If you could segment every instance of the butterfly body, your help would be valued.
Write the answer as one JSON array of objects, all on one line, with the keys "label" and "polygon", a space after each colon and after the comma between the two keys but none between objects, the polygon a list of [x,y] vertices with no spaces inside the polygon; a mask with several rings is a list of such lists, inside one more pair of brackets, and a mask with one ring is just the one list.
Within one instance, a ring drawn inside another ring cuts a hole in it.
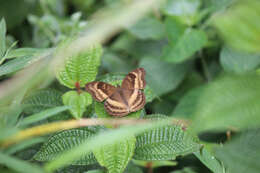
[{"label": "butterfly body", "polygon": [[86,86],[86,90],[92,95],[95,100],[101,102],[105,100],[105,101],[104,105],[107,112],[111,115],[121,117],[126,115],[132,112],[135,112],[143,108],[145,104],[145,96],[142,90],[140,90],[145,88],[145,82],[144,78],[145,76],[145,72],[143,68],[139,68],[129,73],[124,79],[122,83],[121,87],[115,87],[109,84],[102,82],[92,82],[87,84]]}]

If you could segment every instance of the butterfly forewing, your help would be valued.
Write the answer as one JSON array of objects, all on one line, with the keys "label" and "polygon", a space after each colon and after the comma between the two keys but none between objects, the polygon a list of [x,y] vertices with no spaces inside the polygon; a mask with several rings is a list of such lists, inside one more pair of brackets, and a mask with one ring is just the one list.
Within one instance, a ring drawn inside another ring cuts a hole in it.
[{"label": "butterfly forewing", "polygon": [[109,97],[115,92],[116,89],[117,88],[109,84],[102,82],[91,82],[85,85],[87,86],[85,87],[86,91],[90,93],[95,100],[101,102],[108,98]]},{"label": "butterfly forewing", "polygon": [[145,70],[142,68],[138,68],[134,70],[127,75],[124,79],[122,83],[122,88],[127,89],[144,89],[146,84],[145,79]]}]

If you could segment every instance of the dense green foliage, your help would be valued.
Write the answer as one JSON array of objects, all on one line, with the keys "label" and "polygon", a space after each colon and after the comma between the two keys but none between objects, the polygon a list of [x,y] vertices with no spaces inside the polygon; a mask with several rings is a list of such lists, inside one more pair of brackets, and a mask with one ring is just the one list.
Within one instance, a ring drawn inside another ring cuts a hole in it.
[{"label": "dense green foliage", "polygon": [[[0,172],[45,173],[49,172],[66,173],[70,172],[77,173],[200,173],[204,172],[225,173],[256,173],[260,171],[259,161],[260,157],[260,45],[260,2],[256,0],[151,0],[147,1],[121,0],[104,0],[100,1],[88,0],[46,0],[42,1],[32,0],[2,0],[0,4]],[[122,118],[113,117],[106,112],[103,102],[96,102],[85,89],[86,84],[93,81],[101,81],[116,86],[121,85],[122,81],[127,73],[138,67],[145,68],[147,85],[144,90],[146,105],[139,111],[133,112]]]}]

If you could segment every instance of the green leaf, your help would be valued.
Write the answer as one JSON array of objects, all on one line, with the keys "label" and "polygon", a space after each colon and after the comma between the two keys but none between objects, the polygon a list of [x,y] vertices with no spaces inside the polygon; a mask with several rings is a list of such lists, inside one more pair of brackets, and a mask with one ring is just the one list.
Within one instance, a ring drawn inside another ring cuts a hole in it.
[{"label": "green leaf", "polygon": [[228,47],[224,47],[221,51],[220,56],[220,60],[221,64],[225,71],[232,72],[239,74],[241,74],[255,70],[260,64],[260,55],[247,53],[243,52],[236,51],[229,48]]},{"label": "green leaf", "polygon": [[[233,75],[226,75],[213,82],[208,84],[203,90],[197,104],[197,108],[194,114],[194,118],[193,125],[192,129],[198,132],[209,130],[243,129],[247,129],[249,127],[259,127],[260,123],[260,116],[259,118],[260,110],[259,102],[260,92],[259,90],[260,86],[260,79],[259,75],[250,75],[237,76]],[[203,122],[203,125],[200,123]]]},{"label": "green leaf", "polygon": [[2,18],[0,22],[0,60],[4,57],[6,49],[6,24],[4,19]]},{"label": "green leaf", "polygon": [[48,171],[53,171],[63,166],[67,165],[67,164],[83,155],[85,155],[91,153],[91,151],[96,150],[103,147],[104,146],[123,141],[129,137],[134,136],[132,135],[137,135],[151,129],[156,128],[162,127],[167,125],[172,124],[173,119],[163,119],[159,121],[154,121],[150,123],[144,124],[146,125],[141,124],[137,124],[133,126],[122,126],[119,128],[111,130],[105,131],[102,133],[100,133],[88,140],[85,140],[83,143],[76,147],[72,149],[68,150],[64,153],[58,156],[56,159],[45,165],[45,169]]},{"label": "green leaf", "polygon": [[188,25],[192,25],[196,23],[197,21],[198,10],[199,10],[201,4],[200,0],[168,0],[163,10],[167,15],[178,16],[182,21]]},{"label": "green leaf", "polygon": [[26,67],[36,61],[36,58],[33,56],[26,56],[22,57],[8,61],[8,62],[0,66],[0,76],[12,73],[22,69]]},{"label": "green leaf", "polygon": [[[36,154],[34,157],[35,160],[40,161],[49,161],[53,160],[60,154],[79,145],[84,141],[92,137],[95,133],[95,129],[85,128],[81,128],[79,129],[74,129],[63,131],[53,135],[53,136],[48,139],[48,140],[41,148]],[[75,165],[87,165],[96,163],[96,159],[92,153],[89,154],[85,155],[84,155],[72,161],[70,164]]]},{"label": "green leaf", "polygon": [[193,168],[187,167],[183,168],[182,170],[178,170],[170,172],[171,173],[198,173],[196,172],[192,169]]},{"label": "green leaf", "polygon": [[194,88],[190,90],[189,91],[189,92],[182,97],[179,102],[175,108],[173,113],[172,116],[176,117],[181,117],[185,118],[192,119],[195,112],[197,108],[200,97],[203,93],[203,86],[199,86],[201,87]]},{"label": "green leaf", "polygon": [[82,117],[84,112],[86,111],[86,107],[92,104],[92,98],[90,94],[86,92],[82,91],[84,92],[79,93],[76,91],[67,91],[62,97],[62,98],[64,105],[71,106],[70,111],[74,118],[78,118],[77,119]]},{"label": "green leaf", "polygon": [[13,58],[26,56],[30,55],[34,55],[40,53],[41,53],[47,50],[48,49],[32,48],[16,48],[18,49],[13,49],[9,51],[7,55],[5,57],[6,59],[10,59]]},{"label": "green leaf", "polygon": [[259,45],[260,43],[260,37],[259,39],[260,31],[259,19],[260,17],[260,1],[256,0],[249,0],[245,1],[240,1],[224,12],[213,17],[212,23],[218,30],[223,39],[225,40],[228,45],[238,50],[252,52],[256,53],[260,51]]},{"label": "green leaf", "polygon": [[157,40],[163,37],[165,33],[164,26],[160,21],[155,19],[156,18],[149,17],[145,17],[147,18],[144,18],[139,21],[134,25],[128,29],[129,32],[137,37],[137,38],[142,39],[153,39]]},{"label": "green leaf", "polygon": [[225,169],[219,160],[217,160],[215,156],[203,147],[202,149],[201,147],[201,150],[194,152],[194,155],[206,166],[213,172],[216,173],[225,173]]},{"label": "green leaf", "polygon": [[169,41],[169,43],[173,45],[173,46],[176,45],[178,41],[182,36],[183,35],[186,28],[179,20],[174,17],[170,17],[170,16],[166,18],[165,23],[166,31]]},{"label": "green leaf", "polygon": [[193,54],[200,50],[206,45],[207,41],[207,36],[204,31],[200,30],[192,29],[186,29],[186,30],[182,36],[178,39],[178,41],[175,46],[166,46],[163,52],[163,54],[162,59],[168,62],[175,63],[180,63],[185,61],[186,60],[191,58]]},{"label": "green leaf", "polygon": [[148,58],[143,58],[140,62],[139,66],[144,68],[146,71],[146,79],[147,83],[155,93],[159,96],[177,88],[177,87],[181,82],[184,78],[186,73],[190,67],[190,63],[178,64],[171,64],[167,63],[155,58],[150,58],[146,57]]},{"label": "green leaf", "polygon": [[34,123],[41,120],[46,119],[47,119],[47,118],[69,109],[69,107],[67,106],[58,106],[60,107],[56,107],[52,108],[42,111],[39,113],[34,114],[23,119],[19,124],[19,126],[25,126],[29,124]]},{"label": "green leaf", "polygon": [[123,140],[112,144],[103,146],[103,147],[93,151],[96,158],[100,165],[105,167],[107,168],[109,173],[122,173],[126,167],[128,163],[131,159],[134,153],[135,145],[136,140],[134,136],[129,136]]},{"label": "green leaf", "polygon": [[[184,131],[180,125],[173,125],[171,126],[161,127],[147,131],[142,134],[139,134],[136,138],[136,148],[135,152],[134,159],[141,160],[174,160],[177,156],[186,155],[199,150],[201,145],[197,143],[197,139],[187,132],[189,131]],[[155,119],[161,120],[160,114],[155,114],[153,115],[149,115],[150,118],[159,116],[159,117]]]},{"label": "green leaf", "polygon": [[16,158],[0,152],[0,164],[4,165],[9,168],[18,172],[25,173],[31,172],[38,173],[44,173],[45,171],[41,168],[35,164],[32,164],[26,161],[22,160],[20,160]]},{"label": "green leaf", "polygon": [[96,169],[98,170],[91,170],[84,173],[105,173],[105,171],[100,169]]},{"label": "green leaf", "polygon": [[242,173],[247,172],[254,173],[258,173],[260,169],[259,161],[260,157],[260,132],[258,128],[257,130],[253,130],[247,131],[237,137],[228,142],[222,147],[218,147],[216,151],[216,157],[220,159],[224,164],[227,169],[227,172],[233,173]]},{"label": "green leaf", "polygon": [[52,89],[42,89],[44,90],[39,90],[34,92],[28,96],[23,100],[23,104],[25,107],[24,111],[28,114],[31,114],[40,112],[46,109],[53,108],[53,107],[62,106],[62,98],[61,100],[62,93],[56,90]]},{"label": "green leaf", "polygon": [[71,88],[75,88],[75,83],[79,82],[80,87],[84,87],[86,83],[88,83],[94,80],[95,80],[96,76],[98,72],[98,68],[100,64],[101,59],[100,58],[102,54],[102,47],[99,45],[95,45],[97,46],[94,46],[90,49],[82,52],[76,55],[69,57],[65,62],[65,66],[58,71],[56,75],[56,76],[60,83],[67,87]]},{"label": "green leaf", "polygon": [[148,164],[152,165],[151,166],[151,168],[155,168],[165,166],[176,166],[177,164],[177,162],[173,161],[169,161],[165,160],[161,161],[149,161],[137,160],[133,160],[134,163],[139,166],[146,167],[147,167]]}]

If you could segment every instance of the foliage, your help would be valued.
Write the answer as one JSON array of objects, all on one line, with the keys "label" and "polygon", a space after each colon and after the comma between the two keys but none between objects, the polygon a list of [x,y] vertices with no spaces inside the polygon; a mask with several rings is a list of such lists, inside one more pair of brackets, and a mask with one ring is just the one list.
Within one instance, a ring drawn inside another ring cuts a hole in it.
[{"label": "foliage", "polygon": [[[207,172],[222,173],[259,172],[260,142],[259,144],[260,110],[259,100],[260,94],[260,65],[259,32],[260,4],[258,0],[161,0],[137,1],[121,0],[87,1],[81,0],[67,1],[61,0],[27,1],[10,0],[1,2],[0,11],[0,172],[48,172],[127,173],[158,172],[184,173]],[[120,86],[126,74],[138,67],[143,67],[146,72],[146,86],[144,90],[146,101],[145,107],[122,118],[110,116],[106,111],[103,102],[97,102],[85,89],[86,84],[93,81],[101,81],[116,86]]]}]

